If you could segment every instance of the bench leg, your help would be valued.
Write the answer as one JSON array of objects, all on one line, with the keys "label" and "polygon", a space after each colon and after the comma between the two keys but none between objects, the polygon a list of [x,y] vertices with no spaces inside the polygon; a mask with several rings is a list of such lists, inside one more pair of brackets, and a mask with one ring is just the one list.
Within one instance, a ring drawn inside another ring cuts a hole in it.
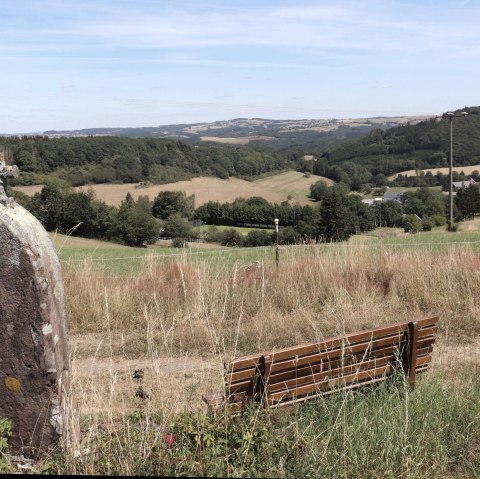
[{"label": "bench leg", "polygon": [[415,387],[416,373],[416,361],[418,341],[418,322],[409,322],[408,327],[408,341],[407,362],[406,373],[408,376],[408,381],[411,388],[414,389]]}]

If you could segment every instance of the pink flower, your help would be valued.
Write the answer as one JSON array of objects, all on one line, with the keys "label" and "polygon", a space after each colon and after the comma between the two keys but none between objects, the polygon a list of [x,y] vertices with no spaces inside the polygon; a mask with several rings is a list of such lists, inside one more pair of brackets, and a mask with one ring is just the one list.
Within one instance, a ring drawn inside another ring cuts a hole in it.
[{"label": "pink flower", "polygon": [[175,438],[173,434],[166,434],[166,442],[168,446],[173,446],[175,443]]}]

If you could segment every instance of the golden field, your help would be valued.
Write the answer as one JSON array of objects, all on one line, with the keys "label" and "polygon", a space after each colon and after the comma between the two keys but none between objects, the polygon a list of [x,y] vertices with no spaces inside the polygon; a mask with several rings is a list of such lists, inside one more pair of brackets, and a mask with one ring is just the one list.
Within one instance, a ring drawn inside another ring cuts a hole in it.
[{"label": "golden field", "polygon": [[[191,180],[161,185],[149,185],[144,187],[137,183],[133,184],[102,184],[79,187],[76,189],[85,191],[91,189],[97,198],[110,205],[119,205],[129,192],[136,199],[141,195],[148,195],[151,201],[162,191],[185,191],[187,195],[195,194],[195,207],[201,206],[209,201],[231,202],[239,197],[248,198],[254,196],[260,196],[270,202],[279,203],[286,200],[289,194],[293,200],[303,204],[309,204],[308,195],[310,191],[310,185],[322,179],[331,185],[332,181],[319,176],[312,175],[307,178],[300,172],[289,171],[261,179],[252,182],[235,178],[224,180],[212,177],[198,177]],[[31,196],[42,189],[43,185],[36,185],[32,186],[21,186],[12,188]]]}]

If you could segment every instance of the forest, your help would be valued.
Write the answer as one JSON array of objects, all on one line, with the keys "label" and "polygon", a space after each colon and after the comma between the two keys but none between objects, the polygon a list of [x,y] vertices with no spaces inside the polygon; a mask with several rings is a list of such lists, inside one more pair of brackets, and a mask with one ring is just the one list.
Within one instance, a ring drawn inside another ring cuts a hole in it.
[{"label": "forest", "polygon": [[[431,176],[414,179],[399,178],[393,184],[387,176],[406,170],[448,166],[449,146],[449,121],[444,118],[432,118],[413,125],[406,124],[385,130],[378,128],[359,138],[344,139],[337,133],[329,138],[311,131],[296,145],[281,149],[275,149],[257,144],[238,146],[209,143],[188,144],[177,139],[135,138],[108,136],[63,137],[53,138],[45,136],[0,137],[0,147],[19,167],[22,173],[14,184],[20,185],[44,183],[47,177],[56,177],[73,186],[97,183],[130,183],[146,181],[159,184],[181,181],[197,176],[234,177],[249,179],[291,169],[326,177],[346,184],[351,190],[360,191],[366,185],[377,187],[388,185],[405,186],[426,186],[443,185],[444,179]],[[470,114],[465,118],[455,118],[453,144],[455,166],[480,165],[480,107],[464,108]],[[305,155],[313,155],[317,161],[305,161]]]},{"label": "forest", "polygon": [[145,181],[161,184],[185,180],[197,176],[214,176],[225,179],[231,176],[250,178],[295,167],[294,163],[286,155],[258,146],[235,147],[202,145],[192,146],[177,140],[170,140],[147,138],[124,138],[111,136],[58,138],[50,138],[46,136],[0,138],[0,147],[22,171],[21,176],[14,184],[19,185],[44,183],[47,176],[61,179],[73,186],[95,183],[131,183]]}]

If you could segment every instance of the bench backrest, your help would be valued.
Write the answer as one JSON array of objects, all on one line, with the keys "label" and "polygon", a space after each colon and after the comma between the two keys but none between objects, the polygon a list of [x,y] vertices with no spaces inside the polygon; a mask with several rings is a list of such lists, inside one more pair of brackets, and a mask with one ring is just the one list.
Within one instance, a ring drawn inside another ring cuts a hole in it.
[{"label": "bench backrest", "polygon": [[407,374],[411,386],[414,386],[416,374],[427,370],[432,359],[432,351],[437,331],[438,316],[411,322],[405,322],[325,340],[320,342],[291,347],[265,353],[236,358],[226,366],[225,382],[226,386],[225,394],[229,407],[240,411],[249,400],[264,400],[268,407],[275,407],[285,404],[301,401],[313,395],[324,395],[343,389],[350,389],[384,380],[399,367]]}]

